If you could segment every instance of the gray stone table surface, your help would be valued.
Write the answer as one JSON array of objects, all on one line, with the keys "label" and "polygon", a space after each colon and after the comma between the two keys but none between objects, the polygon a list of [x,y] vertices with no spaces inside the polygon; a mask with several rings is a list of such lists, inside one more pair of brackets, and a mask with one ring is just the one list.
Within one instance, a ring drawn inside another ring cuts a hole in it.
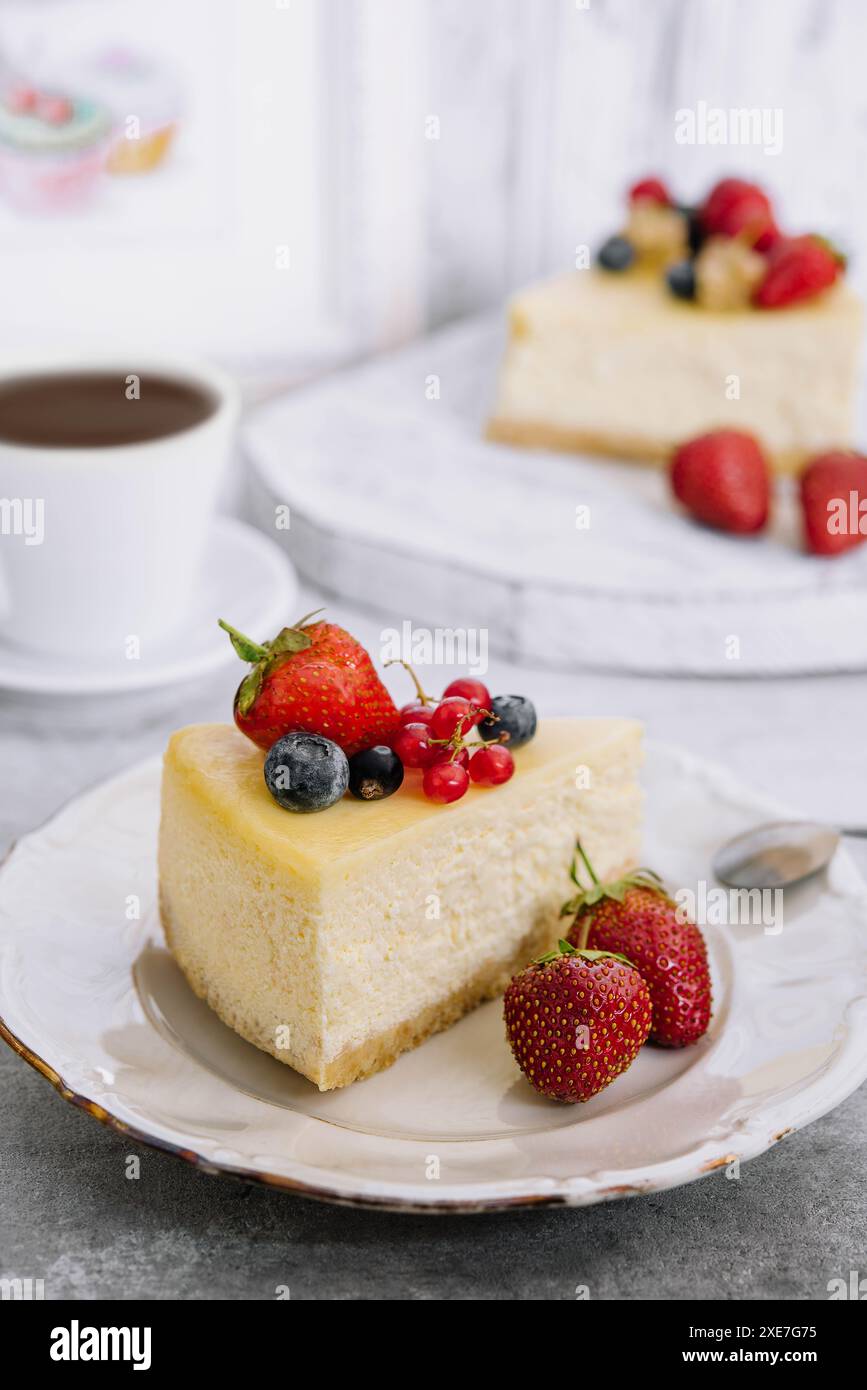
[{"label": "gray stone table surface", "polygon": [[[283,1285],[298,1299],[574,1299],[578,1285],[605,1299],[825,1299],[829,1279],[867,1271],[867,1086],[830,1114],[744,1167],[737,1182],[719,1173],[689,1187],[587,1209],[556,1209],[467,1217],[410,1217],[332,1207],[200,1173],[174,1158],[134,1146],[59,1099],[46,1082],[5,1048],[0,1051],[0,1274],[44,1279],[48,1299],[272,1299]],[[652,737],[677,742],[728,765],[747,782],[816,817],[862,824],[867,818],[866,677],[704,681],[523,671],[492,658],[489,685],[531,692],[544,713],[621,713],[642,717]],[[237,677],[231,666],[203,683],[147,695],[72,700],[0,695],[0,847],[41,821],[76,792],[162,747],[171,728],[200,719],[225,718]],[[328,612],[376,650],[381,621],[331,601]],[[142,1158],[139,1181],[126,1178],[126,1158],[135,1151]]]}]

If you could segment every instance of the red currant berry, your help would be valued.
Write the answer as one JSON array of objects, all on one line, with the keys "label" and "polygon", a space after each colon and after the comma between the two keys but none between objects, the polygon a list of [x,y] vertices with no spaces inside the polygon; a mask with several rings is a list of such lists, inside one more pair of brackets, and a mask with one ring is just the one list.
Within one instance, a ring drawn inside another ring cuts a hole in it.
[{"label": "red currant berry", "polygon": [[459,748],[455,754],[453,749],[446,747],[437,751],[432,761],[432,765],[444,763],[446,764],[451,763],[462,767],[466,769],[470,761],[470,756],[469,751],[465,748]]},{"label": "red currant berry", "polygon": [[515,769],[513,757],[506,747],[498,744],[480,749],[472,758],[469,767],[469,775],[475,783],[485,786],[496,786],[504,783],[512,777]]},{"label": "red currant berry", "polygon": [[466,734],[475,724],[475,710],[464,697],[449,697],[441,702],[435,709],[430,725],[433,738],[450,739],[460,725],[460,734]]},{"label": "red currant berry", "polygon": [[64,124],[70,120],[74,113],[73,105],[67,98],[59,96],[42,96],[38,102],[38,115],[45,121],[53,125]]},{"label": "red currant berry", "polygon": [[401,724],[415,723],[430,724],[433,714],[434,707],[412,702],[400,708],[399,715]]},{"label": "red currant berry", "polygon": [[469,775],[464,767],[449,763],[437,763],[425,769],[422,783],[424,794],[431,800],[443,804],[455,801],[465,794],[469,785]]},{"label": "red currant berry", "polygon": [[443,699],[455,696],[463,697],[482,710],[491,710],[491,697],[487,688],[482,682],[471,678],[460,678],[450,683],[443,693]]},{"label": "red currant berry", "polygon": [[397,732],[391,742],[391,747],[405,767],[412,768],[427,767],[435,753],[429,742],[429,729],[427,725],[419,722],[414,722],[402,726]]},{"label": "red currant berry", "polygon": [[22,114],[35,110],[38,102],[38,95],[35,88],[22,84],[17,84],[8,91],[6,98],[6,105],[9,110],[17,114]]}]

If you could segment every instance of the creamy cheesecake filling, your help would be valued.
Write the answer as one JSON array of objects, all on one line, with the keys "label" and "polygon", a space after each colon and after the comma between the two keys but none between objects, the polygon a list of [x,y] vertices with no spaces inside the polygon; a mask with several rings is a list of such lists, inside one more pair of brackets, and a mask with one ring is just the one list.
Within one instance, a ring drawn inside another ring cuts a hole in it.
[{"label": "creamy cheesecake filling", "polygon": [[817,300],[779,311],[714,312],[676,301],[657,276],[586,271],[536,286],[514,298],[510,313],[511,329],[489,435],[513,442],[664,458],[677,443],[718,426],[736,427],[755,433],[782,468],[793,466],[811,453],[852,443],[862,306],[851,288],[842,283]]},{"label": "creamy cheesecake filling", "polygon": [[567,870],[576,836],[581,837],[601,874],[612,874],[637,860],[642,796],[635,781],[640,742],[639,726],[627,720],[545,720],[532,744],[515,753],[517,773],[503,788],[473,790],[453,807],[434,806],[410,785],[386,801],[366,804],[346,799],[319,815],[301,817],[277,808],[264,786],[261,753],[230,726],[196,726],[173,736],[165,760],[160,846],[161,903],[168,943],[193,988],[242,1036],[303,1073],[325,1090],[388,1065],[402,1051],[504,986],[511,974],[559,934],[559,907],[568,893]]},{"label": "creamy cheesecake filling", "polygon": [[606,875],[636,855],[640,812],[639,790],[600,791],[578,800],[565,769],[505,821],[497,811],[496,792],[486,797],[471,826],[445,823],[436,843],[393,859],[388,856],[375,872],[326,895],[324,907],[332,929],[322,935],[319,964],[325,1008],[325,1061],[332,1060],[370,1035],[396,1027],[468,983],[482,968],[494,979],[507,969],[524,941],[530,949],[554,943],[559,929],[559,909],[568,894],[567,870],[578,834]]},{"label": "creamy cheesecake filling", "polygon": [[322,995],[317,961],[318,928],[323,918],[322,895],[315,884],[270,858],[258,858],[254,845],[240,841],[216,804],[211,804],[177,768],[166,767],[163,782],[160,846],[160,907],[167,943],[193,988],[223,1020],[250,1042],[309,1075],[319,1066],[323,1028]]}]

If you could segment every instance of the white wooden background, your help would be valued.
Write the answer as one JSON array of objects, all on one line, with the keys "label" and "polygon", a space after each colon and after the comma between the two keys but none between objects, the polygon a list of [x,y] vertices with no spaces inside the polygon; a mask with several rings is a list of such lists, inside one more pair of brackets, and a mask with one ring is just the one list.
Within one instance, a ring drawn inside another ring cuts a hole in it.
[{"label": "white wooden background", "polygon": [[[75,54],[122,39],[177,66],[188,102],[174,156],[153,178],[109,184],[91,208],[52,218],[23,215],[0,197],[0,241],[5,259],[4,308],[9,343],[148,341],[213,355],[253,380],[273,372],[278,383],[409,337],[478,308],[497,305],[510,288],[546,271],[573,265],[576,244],[594,245],[621,218],[623,188],[637,173],[658,168],[686,199],[699,196],[721,172],[742,171],[768,184],[793,228],[824,227],[856,250],[864,242],[865,202],[861,172],[867,162],[867,0],[185,0],[52,0],[0,0],[0,60],[70,74]],[[782,109],[783,153],[770,157],[760,148],[675,144],[675,111],[702,102],[721,107]],[[291,249],[291,269],[275,261],[275,249]]]},{"label": "white wooden background", "polygon": [[[785,224],[796,230],[824,229],[854,251],[863,245],[867,194],[861,173],[867,162],[867,3],[863,0],[586,0],[506,0],[324,0],[320,54],[328,100],[333,141],[327,197],[344,266],[340,304],[371,347],[399,341],[422,328],[497,302],[510,288],[543,272],[573,265],[576,244],[595,244],[621,217],[623,188],[635,176],[651,169],[663,173],[685,199],[698,198],[717,177],[733,172],[756,178],[775,195]],[[701,103],[726,108],[780,108],[784,143],[778,156],[756,147],[676,144],[675,111]],[[429,139],[430,116],[439,121],[439,139]],[[852,273],[864,284],[857,258]]]}]

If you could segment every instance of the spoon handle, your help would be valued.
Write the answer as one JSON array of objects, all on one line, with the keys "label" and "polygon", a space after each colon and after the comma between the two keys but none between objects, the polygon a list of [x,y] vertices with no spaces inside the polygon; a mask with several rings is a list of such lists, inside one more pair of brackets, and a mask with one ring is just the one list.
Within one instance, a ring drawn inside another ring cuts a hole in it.
[{"label": "spoon handle", "polygon": [[839,832],[844,836],[860,838],[867,838],[867,827],[842,827]]}]

